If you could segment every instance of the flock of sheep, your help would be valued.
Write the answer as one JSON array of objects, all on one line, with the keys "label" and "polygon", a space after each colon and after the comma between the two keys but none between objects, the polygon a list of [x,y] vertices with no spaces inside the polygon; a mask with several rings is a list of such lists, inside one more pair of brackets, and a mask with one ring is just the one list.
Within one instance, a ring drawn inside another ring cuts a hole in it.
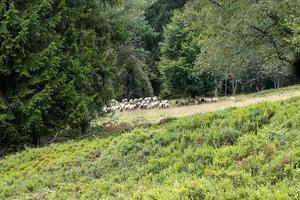
[{"label": "flock of sheep", "polygon": [[[114,99],[110,101],[109,105],[104,107],[103,110],[106,113],[120,111],[120,112],[127,111],[131,111],[139,109],[152,109],[156,108],[163,109],[169,108],[169,101],[167,100],[160,100],[159,97],[155,96],[154,97],[150,97],[135,99],[123,99],[122,101],[118,101]],[[176,106],[182,106],[197,105],[205,103],[212,103],[217,102],[220,100],[217,98],[193,98],[189,99],[186,99],[176,100],[175,103]]]},{"label": "flock of sheep", "polygon": [[167,100],[160,100],[158,97],[154,96],[155,97],[150,97],[135,99],[124,99],[120,102],[114,99],[110,101],[110,105],[109,106],[105,106],[103,110],[105,113],[110,112],[121,111],[127,110],[129,111],[139,109],[148,109],[161,108],[159,109],[169,108],[169,101]]},{"label": "flock of sheep", "polygon": [[192,98],[190,99],[175,100],[176,106],[184,106],[193,105],[197,105],[205,103],[212,103],[217,102],[220,100],[217,98]]}]

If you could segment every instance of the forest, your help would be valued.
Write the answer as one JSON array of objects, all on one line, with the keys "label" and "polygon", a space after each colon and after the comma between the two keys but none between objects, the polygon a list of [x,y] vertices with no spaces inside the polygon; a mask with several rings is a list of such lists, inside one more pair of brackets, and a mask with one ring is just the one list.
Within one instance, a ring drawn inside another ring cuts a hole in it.
[{"label": "forest", "polygon": [[136,98],[156,95],[166,99],[223,96],[254,92],[272,88],[278,88],[295,84],[299,82],[295,72],[295,67],[299,61],[300,45],[300,2],[292,0],[252,0],[248,1],[222,0],[78,0],[1,0],[0,5],[0,141],[1,146],[28,145],[39,145],[41,137],[54,135],[58,132],[67,132],[71,134],[84,134],[90,130],[90,121],[100,114],[103,108],[111,99]]}]

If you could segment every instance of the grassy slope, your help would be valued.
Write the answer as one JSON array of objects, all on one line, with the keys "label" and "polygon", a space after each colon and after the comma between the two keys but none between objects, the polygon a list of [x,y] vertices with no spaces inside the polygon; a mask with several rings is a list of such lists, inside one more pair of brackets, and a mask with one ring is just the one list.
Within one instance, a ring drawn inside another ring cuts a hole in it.
[{"label": "grassy slope", "polygon": [[292,199],[300,199],[300,97],[285,102],[265,103],[238,109],[233,108],[213,113],[201,114],[176,120],[161,126],[156,126],[148,128],[140,128],[128,133],[115,135],[108,137],[54,145],[45,148],[28,150],[0,161],[0,199],[146,199]]},{"label": "grassy slope", "polygon": [[277,89],[273,89],[265,90],[258,92],[259,93],[250,94],[250,96],[265,96],[279,93],[284,94],[286,92],[290,92],[299,91],[300,87],[300,85],[293,85],[295,86],[286,87]]}]

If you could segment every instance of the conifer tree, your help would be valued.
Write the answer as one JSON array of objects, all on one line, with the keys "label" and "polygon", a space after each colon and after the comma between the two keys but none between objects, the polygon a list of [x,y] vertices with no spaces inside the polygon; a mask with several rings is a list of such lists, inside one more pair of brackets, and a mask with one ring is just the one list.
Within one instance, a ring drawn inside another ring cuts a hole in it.
[{"label": "conifer tree", "polygon": [[81,1],[77,0],[26,0],[22,1],[14,0],[2,0],[0,4],[0,134],[0,143],[15,143],[31,141],[37,145],[41,136],[51,134],[59,129],[69,127],[84,131],[87,123],[91,118],[94,112],[107,102],[112,92],[112,81],[116,72],[113,66],[113,56],[109,53],[110,40],[113,36],[110,29],[99,15],[99,6],[106,6],[94,0]]}]

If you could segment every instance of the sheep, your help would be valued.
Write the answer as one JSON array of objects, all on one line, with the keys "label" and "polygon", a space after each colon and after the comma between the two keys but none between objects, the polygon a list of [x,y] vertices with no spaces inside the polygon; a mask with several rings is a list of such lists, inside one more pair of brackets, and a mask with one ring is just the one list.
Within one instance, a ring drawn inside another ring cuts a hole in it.
[{"label": "sheep", "polygon": [[114,112],[118,110],[119,108],[119,106],[112,106],[110,109]]},{"label": "sheep", "polygon": [[112,106],[115,106],[119,104],[119,102],[114,99],[113,98],[110,102],[111,107]]},{"label": "sheep", "polygon": [[201,98],[200,101],[201,103],[205,103],[205,98]]},{"label": "sheep", "polygon": [[144,105],[144,109],[151,109],[151,105],[147,103]]},{"label": "sheep", "polygon": [[156,102],[153,102],[150,104],[151,108],[157,108],[159,105],[159,101],[154,101]]},{"label": "sheep", "polygon": [[150,105],[145,102],[142,102],[140,106],[138,107],[141,109],[148,109],[149,106]]},{"label": "sheep", "polygon": [[165,105],[161,102],[159,105],[159,108],[163,108],[164,106]]},{"label": "sheep", "polygon": [[202,102],[197,99],[194,100],[194,105],[198,105]]},{"label": "sheep", "polygon": [[169,103],[162,103],[160,106],[160,108],[169,108]]},{"label": "sheep", "polygon": [[158,101],[158,97],[157,96],[153,96],[155,97],[152,97],[152,101],[154,102]]},{"label": "sheep", "polygon": [[129,105],[129,110],[135,110],[136,109],[136,105]]},{"label": "sheep", "polygon": [[102,110],[105,114],[106,113],[110,112],[110,107],[104,106]]},{"label": "sheep", "polygon": [[185,101],[181,100],[176,100],[175,102],[176,106],[184,106],[185,105]]},{"label": "sheep", "polygon": [[169,106],[169,102],[168,100],[164,100],[160,101],[159,98],[160,97],[154,96],[152,97],[141,98],[131,99],[124,99],[119,102],[117,100],[113,99],[110,101],[110,106],[106,106],[103,108],[103,112],[113,112],[118,111],[123,112],[123,110],[129,110],[129,111],[137,109],[144,109],[163,108],[168,108]]},{"label": "sheep", "polygon": [[205,98],[204,101],[206,103],[211,103],[212,101],[213,100],[209,98]]},{"label": "sheep", "polygon": [[147,97],[143,99],[146,101],[149,101],[150,102],[152,98],[151,97]]},{"label": "sheep", "polygon": [[216,98],[212,98],[212,102],[218,102],[219,100],[219,99],[215,97]]},{"label": "sheep", "polygon": [[129,110],[130,105],[128,104],[126,105],[125,105],[124,109],[127,110]]},{"label": "sheep", "polygon": [[160,108],[169,108],[169,101],[168,100],[164,100],[160,102],[159,107]]}]

